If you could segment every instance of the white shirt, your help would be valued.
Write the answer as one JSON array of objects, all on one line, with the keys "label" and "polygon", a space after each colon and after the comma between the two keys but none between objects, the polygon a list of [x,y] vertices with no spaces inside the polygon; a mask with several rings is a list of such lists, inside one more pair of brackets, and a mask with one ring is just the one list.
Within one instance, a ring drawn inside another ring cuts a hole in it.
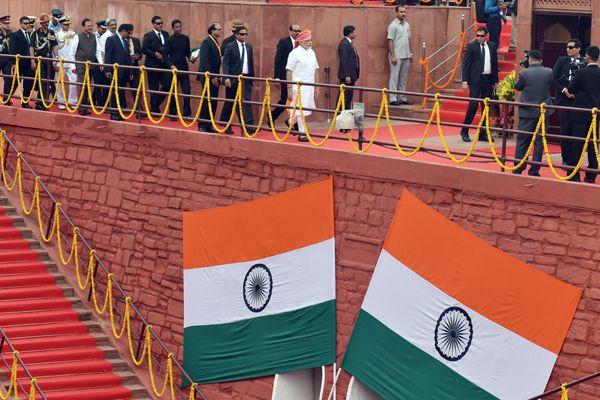
[{"label": "white shirt", "polygon": [[350,38],[346,37],[345,37],[350,43],[351,44],[352,44],[352,40]]},{"label": "white shirt", "polygon": [[96,56],[100,64],[104,63],[104,57],[106,41],[108,38],[114,35],[110,30],[107,30],[106,32],[102,34],[98,42]]},{"label": "white shirt", "polygon": [[162,32],[163,31],[158,31],[154,29],[153,29],[155,33],[159,38],[161,42],[162,46],[163,45],[165,44],[165,40],[164,35]]},{"label": "white shirt", "polygon": [[[74,61],[74,57],[75,51],[72,50],[74,42],[74,38],[77,36],[73,30],[65,31],[61,29],[56,35],[56,38],[58,42],[58,58],[67,61]],[[74,68],[74,64],[66,63],[64,65],[65,69],[69,70]]]},{"label": "white shirt", "polygon": [[292,45],[292,49],[295,44],[296,40],[292,37],[290,36],[291,41]]},{"label": "white shirt", "polygon": [[[482,74],[487,75],[491,74],[491,56],[489,47],[487,42],[483,44],[483,45],[485,49],[485,54],[484,65]],[[481,44],[479,48],[481,52]]]},{"label": "white shirt", "polygon": [[[243,53],[242,68],[242,74],[248,74],[249,72],[248,57],[248,47],[243,43],[236,40],[238,47],[240,56],[241,58]],[[245,47],[245,50],[243,50],[243,47]]]},{"label": "white shirt", "polygon": [[410,43],[411,33],[410,26],[405,19],[402,23],[398,18],[394,18],[394,20],[389,24],[387,32],[387,39],[393,42],[394,53],[397,59],[406,59],[411,58]]},{"label": "white shirt", "polygon": [[292,71],[292,80],[296,82],[299,81],[313,83],[315,82],[315,77],[316,71],[319,67],[315,52],[311,49],[306,50],[302,47],[298,46],[289,54],[286,69]]}]

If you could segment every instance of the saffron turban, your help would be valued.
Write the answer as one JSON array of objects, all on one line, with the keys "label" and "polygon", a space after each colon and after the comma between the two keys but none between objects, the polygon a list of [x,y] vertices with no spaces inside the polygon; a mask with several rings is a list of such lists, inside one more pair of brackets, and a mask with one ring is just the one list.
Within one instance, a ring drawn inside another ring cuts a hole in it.
[{"label": "saffron turban", "polygon": [[304,30],[304,31],[300,33],[296,39],[295,43],[295,47],[297,47],[301,41],[312,40],[312,32],[309,30]]}]

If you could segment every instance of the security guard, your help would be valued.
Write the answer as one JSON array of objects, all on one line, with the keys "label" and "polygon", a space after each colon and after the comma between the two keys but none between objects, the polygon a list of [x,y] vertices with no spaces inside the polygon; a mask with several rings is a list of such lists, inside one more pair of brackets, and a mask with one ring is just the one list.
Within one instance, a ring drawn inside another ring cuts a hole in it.
[{"label": "security guard", "polygon": [[[55,34],[49,29],[50,16],[46,14],[39,17],[40,28],[34,31],[31,37],[31,45],[34,52],[34,56],[46,58],[56,58],[56,46],[58,45]],[[55,85],[53,80],[54,76],[54,70],[52,60],[41,60],[41,73],[43,93],[46,99],[49,97],[52,98],[55,90]],[[45,110],[45,108],[41,102],[37,102],[36,109]],[[42,96],[38,89],[38,99]]]},{"label": "security guard", "polygon": [[[12,78],[11,71],[13,63],[12,58],[5,56],[10,54],[9,49],[9,39],[12,34],[10,27],[10,15],[0,16],[0,72],[3,76],[4,86],[3,94],[10,94],[10,91],[12,83]],[[8,104],[10,106],[10,99]]]}]

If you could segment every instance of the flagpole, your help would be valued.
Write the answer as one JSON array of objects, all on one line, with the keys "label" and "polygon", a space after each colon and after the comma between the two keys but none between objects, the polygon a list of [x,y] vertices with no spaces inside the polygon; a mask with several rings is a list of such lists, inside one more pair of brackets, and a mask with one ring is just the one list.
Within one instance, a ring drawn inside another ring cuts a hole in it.
[{"label": "flagpole", "polygon": [[[333,387],[333,398],[334,400],[338,398],[337,397],[336,391],[337,387],[335,384]],[[333,366],[332,373],[333,371],[333,377],[335,381],[335,371],[337,367],[337,363],[334,363]]]},{"label": "flagpole", "polygon": [[336,390],[336,385],[338,380],[341,373],[341,367],[339,367],[334,375],[334,380],[328,396],[327,399],[327,400],[331,400]]}]

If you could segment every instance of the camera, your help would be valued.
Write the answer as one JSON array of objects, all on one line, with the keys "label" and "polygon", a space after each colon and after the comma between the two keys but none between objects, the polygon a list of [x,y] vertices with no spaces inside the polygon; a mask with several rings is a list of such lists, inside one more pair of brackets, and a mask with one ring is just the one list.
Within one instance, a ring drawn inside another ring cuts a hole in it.
[{"label": "camera", "polygon": [[524,50],[525,58],[525,59],[520,62],[519,65],[524,68],[529,68],[529,57],[531,50],[527,49],[529,50]]},{"label": "camera", "polygon": [[584,58],[582,57],[577,57],[579,58],[575,58],[569,65],[569,68],[571,72],[572,73],[577,70],[583,68],[587,66],[587,63],[586,63]]}]

